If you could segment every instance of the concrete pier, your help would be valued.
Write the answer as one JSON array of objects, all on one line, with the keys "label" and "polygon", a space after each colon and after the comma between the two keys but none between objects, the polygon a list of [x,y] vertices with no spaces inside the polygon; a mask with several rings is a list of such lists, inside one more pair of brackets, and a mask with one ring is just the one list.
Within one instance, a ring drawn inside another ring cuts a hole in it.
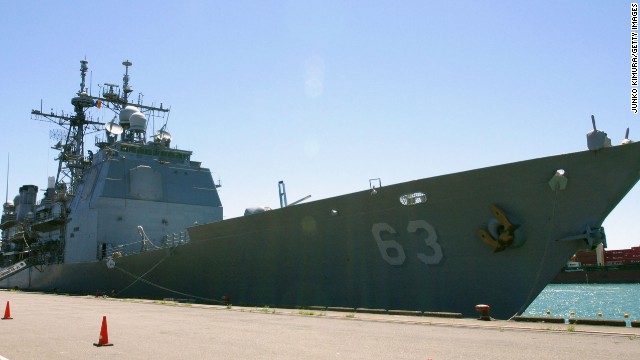
[{"label": "concrete pier", "polygon": [[[515,359],[600,358],[640,358],[640,328],[570,324],[518,322],[403,315],[394,315],[366,312],[235,307],[178,303],[170,301],[161,301],[47,294],[0,290],[0,315],[4,313],[7,300],[10,304],[11,320],[0,320],[0,360],[36,359],[338,359]],[[98,341],[103,316],[107,317],[108,341],[114,345],[106,348],[92,346]]]}]

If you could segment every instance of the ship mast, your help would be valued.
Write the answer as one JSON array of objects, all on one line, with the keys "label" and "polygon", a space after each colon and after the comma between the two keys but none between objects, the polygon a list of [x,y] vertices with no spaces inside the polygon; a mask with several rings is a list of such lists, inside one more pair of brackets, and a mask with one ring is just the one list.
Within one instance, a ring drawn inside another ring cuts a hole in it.
[{"label": "ship mast", "polygon": [[129,85],[129,81],[128,68],[133,64],[129,61],[127,60],[121,63],[125,66],[125,73],[123,77],[123,102],[126,104],[128,101],[128,96],[133,90]]},{"label": "ship mast", "polygon": [[[169,109],[163,108],[161,103],[160,108],[129,103],[129,94],[133,91],[129,84],[128,68],[133,64],[127,60],[121,63],[125,66],[125,73],[123,79],[122,95],[117,91],[118,85],[105,83],[105,88],[101,96],[92,96],[87,93],[85,82],[89,62],[81,59],[81,78],[80,89],[75,97],[70,100],[74,108],[74,114],[70,115],[62,113],[58,114],[52,112],[48,114],[44,113],[40,110],[32,110],[32,114],[38,119],[43,119],[57,124],[66,130],[66,135],[63,144],[60,140],[53,148],[60,151],[59,156],[55,159],[59,161],[55,185],[56,189],[72,196],[76,191],[85,169],[91,163],[91,159],[85,157],[84,137],[90,127],[94,130],[99,130],[98,125],[106,125],[102,122],[90,120],[85,111],[94,106],[100,108],[103,103],[117,114],[128,105],[136,106],[141,111],[146,111],[153,114],[169,112]],[[144,141],[145,130],[137,136]],[[123,141],[131,137],[125,138],[123,133]]]},{"label": "ship mast", "polygon": [[84,157],[84,137],[88,127],[98,125],[103,123],[93,121],[87,118],[85,110],[96,105],[94,98],[87,94],[85,86],[86,75],[88,68],[86,60],[81,60],[81,80],[80,87],[76,97],[72,98],[71,102],[74,107],[74,115],[68,115],[63,113],[59,114],[52,113],[46,114],[39,110],[32,110],[33,115],[44,118],[59,125],[67,130],[67,133],[64,144],[60,141],[52,148],[61,151],[56,159],[58,162],[58,168],[55,185],[58,190],[62,190],[66,187],[66,191],[68,195],[73,195],[81,178],[85,166],[89,164],[89,160]]}]

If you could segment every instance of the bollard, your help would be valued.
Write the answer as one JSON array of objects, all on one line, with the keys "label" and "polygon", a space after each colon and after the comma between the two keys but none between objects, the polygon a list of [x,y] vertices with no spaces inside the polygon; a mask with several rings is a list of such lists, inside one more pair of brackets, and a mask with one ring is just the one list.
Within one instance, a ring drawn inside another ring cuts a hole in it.
[{"label": "bollard", "polygon": [[490,315],[489,314],[490,306],[485,304],[479,304],[475,306],[475,310],[479,312],[480,313],[480,317],[478,320],[490,321],[491,319]]}]

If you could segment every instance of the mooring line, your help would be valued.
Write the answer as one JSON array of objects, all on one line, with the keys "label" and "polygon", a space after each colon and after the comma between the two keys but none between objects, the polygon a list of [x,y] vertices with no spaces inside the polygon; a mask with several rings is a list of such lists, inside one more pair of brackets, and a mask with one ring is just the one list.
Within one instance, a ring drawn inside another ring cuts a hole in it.
[{"label": "mooring line", "polygon": [[152,271],[164,261],[168,256],[162,259],[157,263],[153,266],[146,272],[140,276],[138,276],[116,265],[115,268],[132,277],[136,279],[133,282],[118,292],[119,294],[125,291],[139,281],[166,291],[170,292],[184,296],[190,297],[209,302],[213,302],[221,304],[224,304],[224,302],[216,299],[212,299],[199,296],[182,292],[168,288],[152,282],[143,277]]}]

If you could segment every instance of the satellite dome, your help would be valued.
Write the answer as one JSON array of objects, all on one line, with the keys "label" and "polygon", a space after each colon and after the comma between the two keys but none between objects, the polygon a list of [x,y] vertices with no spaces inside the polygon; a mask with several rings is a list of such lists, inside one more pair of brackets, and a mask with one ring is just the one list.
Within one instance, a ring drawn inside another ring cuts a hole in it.
[{"label": "satellite dome", "polygon": [[130,129],[131,131],[140,132],[144,132],[146,128],[146,118],[144,114],[140,112],[135,112],[129,117]]},{"label": "satellite dome", "polygon": [[139,112],[139,110],[136,106],[129,105],[122,109],[119,114],[119,118],[120,124],[129,124],[130,119],[131,115],[137,112]]}]

